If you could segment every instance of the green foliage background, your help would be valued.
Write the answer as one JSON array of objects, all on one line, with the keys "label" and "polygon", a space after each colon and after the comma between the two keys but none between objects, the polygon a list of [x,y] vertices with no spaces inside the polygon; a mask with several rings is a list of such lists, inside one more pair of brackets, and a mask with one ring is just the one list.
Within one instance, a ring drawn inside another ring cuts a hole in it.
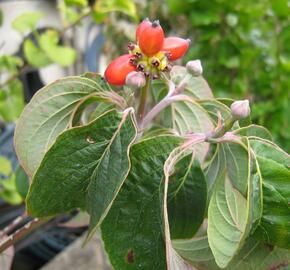
[{"label": "green foliage background", "polygon": [[166,27],[167,35],[178,35],[191,38],[192,42],[188,53],[183,61],[200,58],[204,67],[204,74],[215,94],[220,97],[243,98],[248,98],[251,102],[253,122],[267,127],[273,134],[274,140],[286,150],[290,150],[290,127],[289,120],[290,108],[289,104],[290,84],[290,8],[287,0],[234,0],[230,1],[224,0],[162,0],[149,0],[146,6],[142,11],[141,17],[148,16],[152,19],[159,18],[162,25]]}]

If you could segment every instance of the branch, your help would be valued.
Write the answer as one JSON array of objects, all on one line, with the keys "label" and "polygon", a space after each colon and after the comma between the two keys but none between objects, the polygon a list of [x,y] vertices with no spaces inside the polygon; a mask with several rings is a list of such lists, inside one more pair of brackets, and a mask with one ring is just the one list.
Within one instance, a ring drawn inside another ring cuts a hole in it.
[{"label": "branch", "polygon": [[13,245],[18,241],[31,232],[43,224],[47,222],[47,219],[41,219],[35,218],[29,222],[9,236],[0,242],[0,254],[8,248]]}]

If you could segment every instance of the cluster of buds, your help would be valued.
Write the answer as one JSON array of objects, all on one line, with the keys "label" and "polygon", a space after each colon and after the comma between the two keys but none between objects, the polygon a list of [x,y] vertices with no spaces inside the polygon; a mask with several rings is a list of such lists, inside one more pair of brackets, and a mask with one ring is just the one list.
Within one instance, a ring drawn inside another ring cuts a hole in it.
[{"label": "cluster of buds", "polygon": [[113,85],[124,85],[126,82],[126,78],[129,73],[135,71],[141,73],[144,78],[158,79],[163,71],[164,72],[170,71],[172,66],[172,62],[182,57],[186,52],[189,46],[190,40],[176,37],[164,37],[164,32],[158,21],[151,22],[146,18],[138,27],[136,31],[136,44],[132,43],[127,44],[129,53],[119,57],[109,64],[105,72],[105,77],[108,82]]}]

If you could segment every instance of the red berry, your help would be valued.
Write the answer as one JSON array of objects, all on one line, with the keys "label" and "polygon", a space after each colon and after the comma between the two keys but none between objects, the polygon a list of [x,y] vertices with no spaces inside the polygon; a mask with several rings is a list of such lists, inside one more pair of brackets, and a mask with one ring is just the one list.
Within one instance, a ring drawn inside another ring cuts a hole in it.
[{"label": "red berry", "polygon": [[106,69],[105,72],[105,78],[109,84],[121,86],[125,84],[126,78],[127,75],[131,72],[136,70],[136,67],[130,63],[130,59],[132,58],[132,55],[128,54],[119,57],[112,61]]},{"label": "red berry", "polygon": [[141,50],[145,55],[150,56],[151,56],[155,54],[161,50],[163,44],[164,38],[164,34],[163,30],[158,21],[155,21],[149,26],[144,27],[144,30],[138,34],[139,42],[139,46]]},{"label": "red berry", "polygon": [[144,29],[151,26],[152,24],[148,18],[147,18],[143,20],[139,25],[136,30],[136,39],[138,42],[141,33]]},{"label": "red berry", "polygon": [[173,61],[178,59],[182,57],[186,52],[187,51],[189,46],[190,40],[183,39],[178,37],[167,37],[169,38],[165,38],[163,44],[162,51],[169,53],[169,60]]}]

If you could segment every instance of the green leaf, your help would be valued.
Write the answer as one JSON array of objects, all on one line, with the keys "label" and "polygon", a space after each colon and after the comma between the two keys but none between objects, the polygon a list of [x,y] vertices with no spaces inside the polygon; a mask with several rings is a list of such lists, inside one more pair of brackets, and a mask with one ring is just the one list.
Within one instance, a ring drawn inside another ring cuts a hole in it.
[{"label": "green leaf", "polygon": [[94,11],[98,13],[104,13],[113,12],[115,11],[123,13],[135,19],[138,19],[136,6],[133,0],[98,0],[95,5],[94,7]]},{"label": "green leaf", "polygon": [[[228,270],[257,270],[274,269],[278,267],[286,266],[290,264],[290,254],[289,250],[278,248],[276,247],[272,248],[257,241],[253,238],[249,238],[246,242],[242,249],[239,253],[229,265],[229,266],[223,269]],[[216,264],[208,243],[208,239],[207,236],[202,236],[202,237],[190,239],[191,240],[173,240],[173,245],[176,250],[182,257],[191,262],[191,264],[198,268],[200,270],[218,270],[220,269]]]},{"label": "green leaf", "polygon": [[0,180],[0,198],[12,205],[17,205],[21,203],[22,203],[23,199],[22,198],[17,191],[16,187],[15,178],[15,174],[12,174],[9,178],[4,180]]},{"label": "green leaf", "polygon": [[0,156],[0,175],[7,176],[12,172],[12,167],[11,163],[6,157],[2,156]]},{"label": "green leaf", "polygon": [[16,126],[15,135],[15,147],[17,154],[22,166],[25,170],[27,174],[31,177],[39,165],[45,153],[52,144],[58,135],[63,131],[69,127],[71,115],[79,102],[88,95],[102,90],[101,86],[95,81],[86,78],[78,77],[66,77],[50,84],[41,89],[32,99],[28,105],[25,108]]},{"label": "green leaf", "polygon": [[[181,161],[186,157],[188,157],[188,152],[192,153],[189,157],[191,164],[194,160],[194,151],[193,154],[191,146],[185,147],[182,145],[178,147],[171,152],[164,165],[164,173],[165,177],[164,184],[163,206],[164,226],[165,241],[166,251],[166,258],[167,268],[173,270],[186,269],[188,270],[193,269],[186,261],[177,254],[172,245],[170,228],[168,214],[168,188],[169,182],[171,176],[174,172],[176,168],[177,163]],[[188,229],[190,229],[191,225],[197,229],[203,220],[203,212],[201,218],[199,214],[199,223],[197,227],[195,224],[188,224],[179,222],[178,227],[183,229],[185,228],[185,231],[176,231],[183,236],[186,234]],[[184,198],[182,195],[178,194],[175,196],[177,199],[176,205],[179,203],[183,203],[182,207],[186,207],[186,204],[190,203],[190,200],[186,200],[183,204]],[[192,220],[190,216],[190,211],[193,211],[193,208],[184,213],[180,219],[188,218]],[[203,175],[200,168],[199,171],[194,177],[198,179],[201,177],[203,182],[205,183]],[[206,195],[206,186],[204,185],[202,189],[202,193]],[[205,209],[206,203],[206,198],[203,198],[203,204]],[[181,217],[176,216],[172,218],[177,219]],[[197,188],[194,193],[198,192],[199,188]],[[192,231],[189,231],[191,237],[192,235]],[[200,194],[194,194],[194,196],[198,196]],[[196,144],[199,143],[197,139]],[[187,229],[184,225],[188,226]]]},{"label": "green leaf", "polygon": [[33,66],[34,67],[39,68],[44,67],[52,63],[52,62],[48,57],[45,52],[44,52],[39,48],[35,45],[33,41],[29,39],[26,39],[24,43],[24,53],[25,57],[29,64]]},{"label": "green leaf", "polygon": [[204,218],[207,200],[207,190],[205,178],[199,164],[195,159],[195,155],[188,155],[182,159],[175,165],[174,174],[170,176],[168,200],[168,210],[170,229],[171,237],[172,239],[181,238],[192,238],[202,223]]},{"label": "green leaf", "polygon": [[25,31],[30,31],[35,29],[38,22],[43,16],[43,14],[39,12],[26,12],[17,17],[12,23],[12,27],[16,30],[22,33],[27,32]]},{"label": "green leaf", "polygon": [[248,126],[238,129],[234,131],[235,134],[239,134],[240,135],[249,137],[249,136],[253,137],[251,136],[257,137],[271,141],[272,140],[272,136],[270,132],[265,128],[261,126],[255,125],[251,125],[249,126]]},{"label": "green leaf", "polygon": [[290,198],[290,172],[289,168],[275,162],[275,161],[259,157],[257,157],[263,180],[263,215],[259,225],[255,233],[255,237],[270,244],[289,249],[290,247],[290,204],[289,206]]},{"label": "green leaf", "polygon": [[217,125],[218,121],[218,114],[219,112],[221,116],[223,120],[224,120],[228,119],[231,115],[231,110],[224,104],[215,99],[211,99],[213,100],[201,100],[197,102],[207,111],[215,125]]},{"label": "green leaf", "polygon": [[53,30],[49,30],[40,36],[39,41],[40,48],[42,49],[50,60],[62,66],[68,66],[74,63],[74,62],[76,58],[76,51],[72,48],[58,45],[59,38],[57,32]]},{"label": "green leaf", "polygon": [[23,199],[25,199],[29,189],[29,181],[28,177],[25,173],[23,169],[19,166],[18,166],[15,172],[15,182],[17,191]]},{"label": "green leaf", "polygon": [[64,1],[65,5],[72,6],[86,7],[88,4],[88,0],[66,0]]},{"label": "green leaf", "polygon": [[213,95],[211,90],[206,80],[201,76],[195,77],[191,75],[187,72],[186,68],[182,66],[173,66],[173,67],[170,73],[171,79],[176,85],[183,80],[184,83],[186,83],[186,86],[183,92],[185,94],[194,98],[195,99],[212,99]]},{"label": "green leaf", "polygon": [[132,166],[129,174],[121,190],[115,200],[113,205],[101,226],[102,236],[110,261],[115,269],[166,269],[165,245],[163,235],[163,198],[162,194],[163,172],[163,166],[166,159],[174,148],[182,141],[174,136],[160,136],[155,138],[144,140],[132,146],[130,157]]},{"label": "green leaf", "polygon": [[[217,148],[217,151],[207,171],[207,179],[211,182],[211,186],[214,186],[214,190],[210,200],[208,212],[208,234],[210,246],[218,266],[224,268],[230,263],[241,248],[246,238],[261,216],[261,179],[254,165],[250,166],[250,159],[247,139],[243,142],[224,143]],[[252,169],[254,175],[249,175]]]},{"label": "green leaf", "polygon": [[[106,113],[88,125],[80,127],[73,128],[60,134],[56,141],[45,155],[32,181],[27,198],[27,209],[32,215],[40,217],[51,216],[69,211],[79,207],[84,208],[87,204],[92,217],[93,226],[98,218],[103,218],[117,193],[129,168],[129,161],[125,157],[121,157],[122,153],[126,156],[130,145],[136,134],[136,130],[133,121],[133,111],[129,110],[123,113],[118,113],[115,109]],[[111,178],[112,165],[121,170],[118,181]],[[96,184],[100,185],[102,189],[95,190]],[[119,165],[114,159],[118,156],[119,161]],[[91,205],[96,202],[100,205]],[[101,184],[100,181],[108,181]],[[107,184],[110,180],[111,185]],[[95,193],[91,194],[94,189]],[[127,136],[125,140],[123,136]]]},{"label": "green leaf", "polygon": [[24,107],[24,99],[23,88],[22,83],[17,79],[13,79],[7,86],[5,90],[4,90],[6,94],[4,100],[0,101],[0,115],[4,120],[9,121],[13,121],[17,120],[21,113]]},{"label": "green leaf", "polygon": [[244,232],[246,228],[247,204],[246,198],[234,187],[227,175],[225,178],[220,178],[210,201],[208,213],[208,229],[209,243],[217,264],[222,268],[225,268],[240,248]]},{"label": "green leaf", "polygon": [[91,215],[88,237],[91,237],[94,232],[106,216],[113,202],[121,188],[127,176],[130,169],[129,150],[136,137],[137,133],[133,111],[126,110],[120,121],[119,125],[102,155],[98,161],[98,164],[94,172],[87,190],[88,191],[87,204],[88,213]]},{"label": "green leaf", "polygon": [[268,243],[282,247],[289,248],[290,246],[290,222],[289,224],[290,208],[289,204],[290,198],[290,172],[289,168],[290,160],[290,156],[274,144],[266,140],[255,138],[250,140],[250,144],[257,158],[259,167],[263,180],[263,213],[261,221],[255,233],[255,237]]},{"label": "green leaf", "polygon": [[16,56],[6,55],[1,55],[0,58],[0,70],[1,72],[6,71],[13,73],[16,73],[19,67],[20,67],[24,64],[23,63],[22,59]]}]

